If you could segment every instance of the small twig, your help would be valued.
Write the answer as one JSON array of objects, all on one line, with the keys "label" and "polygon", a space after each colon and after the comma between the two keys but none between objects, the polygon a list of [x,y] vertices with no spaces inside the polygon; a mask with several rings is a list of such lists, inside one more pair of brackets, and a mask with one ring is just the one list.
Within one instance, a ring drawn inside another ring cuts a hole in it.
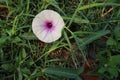
[{"label": "small twig", "polygon": [[108,11],[103,14],[102,13],[102,17],[104,17],[114,9],[115,8],[110,8]]}]

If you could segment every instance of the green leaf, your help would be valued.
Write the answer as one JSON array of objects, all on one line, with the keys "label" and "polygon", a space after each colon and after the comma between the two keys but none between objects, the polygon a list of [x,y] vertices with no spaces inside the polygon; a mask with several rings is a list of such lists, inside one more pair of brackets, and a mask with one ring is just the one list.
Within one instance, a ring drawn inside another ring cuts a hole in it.
[{"label": "green leaf", "polygon": [[5,43],[8,38],[7,36],[2,36],[0,39],[0,46]]},{"label": "green leaf", "polygon": [[113,76],[117,77],[118,75],[118,70],[114,68],[108,68],[108,72]]},{"label": "green leaf", "polygon": [[104,67],[100,67],[98,71],[98,73],[99,73],[103,74],[106,70]]},{"label": "green leaf", "polygon": [[107,40],[107,45],[109,46],[113,46],[117,45],[116,41],[111,37]]},{"label": "green leaf", "polygon": [[25,58],[26,56],[26,52],[24,48],[22,48],[22,58]]},{"label": "green leaf", "polygon": [[30,66],[34,64],[35,63],[32,59],[28,59],[30,60],[27,60],[27,65]]},{"label": "green leaf", "polygon": [[8,2],[8,0],[0,0],[0,2]]},{"label": "green leaf", "polygon": [[97,34],[92,34],[88,37],[83,40],[82,40],[78,38],[75,39],[79,42],[76,43],[79,43],[79,47],[82,48],[83,46],[83,48],[88,44],[94,41],[107,34],[111,32],[108,30],[104,31],[100,31],[95,33]]},{"label": "green leaf", "polygon": [[97,54],[97,57],[102,65],[106,64],[109,60],[107,59],[109,58],[106,58],[100,54]]},{"label": "green leaf", "polygon": [[16,37],[11,39],[12,44],[13,43],[17,43],[21,41],[22,41],[18,36]]},{"label": "green leaf", "polygon": [[26,68],[21,69],[22,73],[27,74],[31,74],[30,69],[29,69],[25,67]]},{"label": "green leaf", "polygon": [[83,23],[89,23],[89,20],[83,19],[78,18],[80,17],[75,17],[73,21],[74,22],[78,24]]},{"label": "green leaf", "polygon": [[28,40],[37,40],[37,37],[32,33],[25,33],[21,35],[20,38],[22,38]]},{"label": "green leaf", "polygon": [[10,63],[11,64],[2,64],[1,66],[4,70],[8,71],[12,72],[10,71],[14,70],[14,65]]},{"label": "green leaf", "polygon": [[120,55],[113,55],[115,56],[111,56],[109,63],[111,65],[115,65],[119,64],[120,66],[120,62],[119,58],[120,60]]},{"label": "green leaf", "polygon": [[39,70],[37,67],[31,74],[28,78],[27,80],[32,80],[30,79],[38,77],[43,76],[43,73],[40,71]]},{"label": "green leaf", "polygon": [[77,80],[81,80],[79,76],[79,74],[83,72],[83,67],[77,69],[73,69],[61,68],[46,68],[42,70],[42,72],[52,75],[54,75],[67,78],[73,78]]},{"label": "green leaf", "polygon": [[116,26],[118,27],[115,27],[114,32],[114,34],[118,41],[119,39],[120,41],[120,26]]},{"label": "green leaf", "polygon": [[21,71],[18,71],[18,77],[19,79],[17,80],[23,80],[23,75]]}]

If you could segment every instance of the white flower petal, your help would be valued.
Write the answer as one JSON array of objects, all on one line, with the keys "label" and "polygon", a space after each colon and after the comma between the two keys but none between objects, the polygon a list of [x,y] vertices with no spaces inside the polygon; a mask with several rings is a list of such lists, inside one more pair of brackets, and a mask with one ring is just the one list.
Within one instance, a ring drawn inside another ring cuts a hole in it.
[{"label": "white flower petal", "polygon": [[52,35],[48,33],[48,32],[44,30],[44,31],[39,34],[38,35],[37,37],[42,41],[48,43],[52,41],[51,37]]},{"label": "white flower petal", "polygon": [[43,25],[43,21],[39,21],[41,20],[38,18],[34,18],[32,24],[32,29],[35,34],[37,34],[39,32],[43,31],[44,28],[42,27]]},{"label": "white flower petal", "polygon": [[61,32],[57,32],[53,31],[54,32],[48,32],[48,33],[45,31],[43,31],[39,36],[38,38],[42,41],[48,43],[54,42],[54,41],[58,40],[61,36]]},{"label": "white flower petal", "polygon": [[47,36],[44,38],[44,42],[49,43],[50,43],[54,41],[52,37],[52,34],[48,33],[47,32]]},{"label": "white flower petal", "polygon": [[55,20],[53,19],[56,15],[57,17],[60,16],[58,13],[52,10],[43,10],[41,13],[42,16],[47,20],[52,20],[50,19]]},{"label": "white flower petal", "polygon": [[[34,34],[42,41],[47,43],[51,43],[51,42],[55,41],[61,37],[61,31],[63,27],[65,24],[61,16],[56,12],[52,10],[44,10],[42,11],[38,14],[37,14],[33,20],[32,25],[32,29]],[[45,23],[49,21],[52,21],[53,28],[46,28],[46,27]]]},{"label": "white flower petal", "polygon": [[54,26],[56,26],[56,30],[59,31],[61,31],[65,24],[62,18],[59,18],[59,19],[56,25]]},{"label": "white flower petal", "polygon": [[55,31],[54,31],[50,34],[52,34],[52,40],[54,41],[58,40],[61,36],[61,32]]}]

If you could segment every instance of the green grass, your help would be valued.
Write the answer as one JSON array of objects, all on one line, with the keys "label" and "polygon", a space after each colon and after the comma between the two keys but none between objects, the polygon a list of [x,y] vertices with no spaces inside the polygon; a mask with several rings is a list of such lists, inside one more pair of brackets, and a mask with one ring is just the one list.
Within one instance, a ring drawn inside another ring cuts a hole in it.
[{"label": "green grass", "polygon": [[[87,76],[85,78],[82,76],[89,75],[94,75],[99,77],[99,79],[108,80],[120,80],[120,59],[119,61],[120,55],[120,0],[17,0],[19,1],[13,0],[0,0],[0,80],[72,80],[70,79],[78,80],[87,80]],[[48,44],[42,42],[38,40],[32,31],[32,21],[36,14],[45,9],[51,9],[56,11],[62,16],[64,20],[66,25],[62,32],[62,37],[58,40],[52,43]],[[92,66],[94,68],[91,70],[87,70],[85,65],[85,64],[90,67]],[[91,59],[93,63],[89,63]]]}]

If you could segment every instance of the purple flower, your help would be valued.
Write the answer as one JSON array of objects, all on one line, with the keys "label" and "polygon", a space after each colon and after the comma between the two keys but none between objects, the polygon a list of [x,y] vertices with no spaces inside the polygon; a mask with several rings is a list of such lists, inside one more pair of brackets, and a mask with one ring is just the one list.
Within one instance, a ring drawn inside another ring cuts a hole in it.
[{"label": "purple flower", "polygon": [[49,43],[53,42],[57,40],[61,37],[61,33],[62,29],[63,28],[65,24],[61,16],[56,12],[52,10],[44,10],[42,11],[38,14],[37,14],[33,20],[32,24],[32,28],[33,32],[39,39],[40,40],[44,42]]}]

